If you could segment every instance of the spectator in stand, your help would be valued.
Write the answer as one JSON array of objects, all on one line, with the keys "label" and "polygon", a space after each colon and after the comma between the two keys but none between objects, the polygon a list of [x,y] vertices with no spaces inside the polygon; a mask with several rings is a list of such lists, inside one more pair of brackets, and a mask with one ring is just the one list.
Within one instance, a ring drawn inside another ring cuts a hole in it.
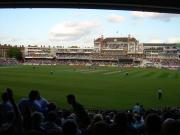
[{"label": "spectator in stand", "polygon": [[53,130],[59,130],[59,132],[62,132],[62,130],[56,123],[57,117],[57,113],[54,111],[50,111],[52,112],[49,112],[47,116],[47,120],[44,124],[44,126],[43,126],[46,131]]},{"label": "spectator in stand", "polygon": [[47,113],[52,111],[56,111],[57,109],[57,107],[55,103],[52,102],[48,104],[47,107]]},{"label": "spectator in stand", "polygon": [[37,111],[41,112],[41,108],[40,104],[36,101],[38,98],[38,94],[36,90],[31,90],[33,91],[30,91],[28,98],[29,99],[23,98],[21,99],[19,103],[19,107],[22,112],[23,110],[22,111],[23,107],[28,106],[28,107],[31,111],[32,112]]},{"label": "spectator in stand", "polygon": [[4,122],[6,121],[7,116],[6,116],[8,112],[13,111],[13,109],[12,105],[9,101],[8,93],[7,92],[3,92],[1,98],[2,98],[2,102],[0,104],[0,125]]},{"label": "spectator in stand", "polygon": [[79,130],[77,125],[75,121],[71,119],[67,120],[63,125],[63,134],[66,135],[81,135],[81,134],[80,130]]},{"label": "spectator in stand", "polygon": [[75,113],[77,117],[77,121],[80,128],[88,128],[86,127],[90,124],[90,120],[88,115],[86,111],[85,111],[83,106],[77,102],[74,95],[71,94],[67,96],[67,102],[71,105],[72,105],[74,112]]},{"label": "spectator in stand", "polygon": [[102,121],[100,121],[96,123],[95,124],[92,129],[92,134],[90,135],[111,135],[110,132],[110,130],[109,125]]},{"label": "spectator in stand", "polygon": [[38,96],[36,91],[32,90],[31,92],[30,90],[29,97],[30,98],[25,99],[27,98],[22,98],[19,103],[19,108],[21,112],[24,119],[23,124],[25,129],[29,129],[31,125],[31,114],[36,111],[40,111],[39,112],[41,111],[40,105],[35,102],[35,100],[36,100]]},{"label": "spectator in stand", "polygon": [[103,118],[101,114],[95,114],[93,118],[91,123],[87,129],[87,135],[92,135],[92,131],[95,124],[100,121],[103,121]]},{"label": "spectator in stand", "polygon": [[137,104],[133,107],[133,112],[136,113],[140,113],[141,109],[139,103],[135,103]]},{"label": "spectator in stand", "polygon": [[117,113],[114,118],[114,121],[110,128],[111,128],[111,134],[116,135],[129,135],[133,134],[130,132],[132,132],[128,125],[128,121],[126,113],[120,112],[121,113]]},{"label": "spectator in stand", "polygon": [[44,129],[42,125],[43,119],[44,118],[42,113],[38,112],[33,112],[31,116],[32,121],[31,130],[35,130],[39,131],[44,132]]},{"label": "spectator in stand", "polygon": [[140,113],[143,114],[144,114],[145,110],[143,105],[140,105]]},{"label": "spectator in stand", "polygon": [[3,135],[22,135],[23,131],[22,126],[22,121],[21,116],[19,112],[18,108],[15,103],[12,90],[8,88],[7,87],[5,94],[6,92],[6,95],[10,104],[12,105],[12,110],[14,111],[8,111],[6,115],[6,121],[4,121],[4,124],[3,122],[1,126],[0,124],[0,134]]},{"label": "spectator in stand", "polygon": [[167,119],[163,122],[162,129],[162,135],[180,135],[180,120],[176,120],[169,118]]},{"label": "spectator in stand", "polygon": [[160,117],[156,114],[151,113],[149,114],[148,115],[145,120],[145,125],[146,135],[160,135],[161,131],[161,122],[162,124]]},{"label": "spectator in stand", "polygon": [[141,115],[137,114],[134,115],[134,120],[132,124],[133,128],[135,129],[138,134],[143,134],[144,132],[144,121],[143,123]]},{"label": "spectator in stand", "polygon": [[37,102],[37,105],[38,103],[40,107],[40,111],[44,113],[46,113],[48,108],[47,108],[49,103],[48,102],[45,98],[41,97],[39,91],[36,90],[35,92],[37,92],[37,98],[35,102]]}]

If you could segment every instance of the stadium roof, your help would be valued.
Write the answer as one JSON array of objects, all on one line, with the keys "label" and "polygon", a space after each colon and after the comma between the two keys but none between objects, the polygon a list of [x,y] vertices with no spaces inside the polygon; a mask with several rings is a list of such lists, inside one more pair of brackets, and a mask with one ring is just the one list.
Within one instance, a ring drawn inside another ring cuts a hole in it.
[{"label": "stadium roof", "polygon": [[[119,42],[117,41],[124,42],[128,42],[128,40],[131,41],[135,42],[138,41],[134,38],[122,37],[107,37],[109,38],[104,38],[103,41],[106,42]],[[95,42],[100,42],[101,38],[98,38],[93,41]]]},{"label": "stadium roof", "polygon": [[147,11],[155,12],[159,12],[176,13],[180,14],[180,4],[178,1],[174,0],[104,0],[106,1],[102,0],[1,0],[0,3],[0,8],[77,8],[96,9],[108,9],[127,10]]},{"label": "stadium roof", "polygon": [[134,38],[122,37],[116,37],[118,38],[114,37],[108,37],[110,38],[105,38],[104,41],[107,42],[114,42],[118,41],[123,42],[128,42],[128,40],[131,41],[135,42],[138,41]]}]

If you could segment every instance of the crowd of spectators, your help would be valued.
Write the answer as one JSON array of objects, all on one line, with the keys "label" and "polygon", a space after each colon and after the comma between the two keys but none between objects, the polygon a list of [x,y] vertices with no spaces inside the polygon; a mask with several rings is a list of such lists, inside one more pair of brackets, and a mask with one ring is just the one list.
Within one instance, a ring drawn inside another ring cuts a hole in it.
[{"label": "crowd of spectators", "polygon": [[83,66],[90,65],[96,65],[101,66],[105,65],[103,66],[110,65],[117,65],[118,63],[117,61],[113,61],[109,60],[110,61],[104,60],[105,61],[101,60],[86,60],[80,59],[82,60],[74,59],[63,59],[53,60],[49,60],[43,59],[45,60],[26,60],[24,64],[35,65],[85,65]]},{"label": "crowd of spectators", "polygon": [[56,61],[52,59],[26,59],[24,63],[24,64],[31,65],[35,64],[36,65],[52,65],[56,64]]},{"label": "crowd of spectators", "polygon": [[57,59],[79,59],[94,60],[117,60],[118,58],[118,56],[117,55],[103,54],[98,53],[95,53],[91,54],[59,54],[57,55]]},{"label": "crowd of spectators", "polygon": [[[144,58],[131,57],[131,59],[133,59],[132,63],[127,63],[129,62],[123,63],[119,63],[118,61],[122,59],[130,59],[130,57],[124,56],[110,55],[102,54],[84,55],[77,55],[71,54],[73,55],[66,54],[68,55],[64,55],[58,56],[58,59],[29,59],[25,60],[25,64],[29,64],[34,65],[32,64],[43,65],[54,65],[58,64],[62,65],[86,65],[95,64],[100,66],[105,65],[103,66],[112,65],[121,65],[125,67],[132,67],[134,62],[135,65],[140,65],[144,59],[145,60],[151,62],[155,64],[159,64],[166,67],[180,67],[180,60],[178,59],[166,59],[154,58],[150,58],[142,59]],[[15,59],[9,59],[3,60],[5,59],[0,59],[0,65],[14,65],[18,63]]]},{"label": "crowd of spectators", "polygon": [[123,50],[127,45],[128,44],[125,45],[113,44],[111,45],[105,45],[104,44],[103,49],[122,49]]},{"label": "crowd of spectators", "polygon": [[55,103],[49,102],[44,98],[40,94],[37,90],[33,90],[29,92],[28,98],[23,98],[17,103],[15,103],[12,89],[7,88],[1,95],[2,100],[0,104],[0,135],[180,135],[180,109],[178,108],[153,109],[145,110],[143,106],[138,103],[133,106],[132,109],[128,110],[121,111],[115,110],[102,110],[86,111],[82,105],[78,103],[74,95],[72,94],[67,95],[67,101],[72,107],[73,111],[58,109]]},{"label": "crowd of spectators", "polygon": [[163,59],[162,61],[161,59],[161,64],[165,66],[172,67],[172,66],[176,66],[180,67],[180,60],[176,59]]},{"label": "crowd of spectators", "polygon": [[118,60],[118,56],[117,55],[113,55],[101,54],[93,54],[91,57],[91,59],[96,60]]},{"label": "crowd of spectators", "polygon": [[162,66],[169,67],[180,67],[180,60],[178,59],[167,59],[153,58],[147,58],[145,59],[153,63],[157,64],[161,64]]},{"label": "crowd of spectators", "polygon": [[146,60],[147,60],[154,63],[160,63],[160,58],[146,58]]},{"label": "crowd of spectators", "polygon": [[73,54],[57,54],[57,59],[90,59],[90,55],[88,54],[75,54],[71,53]]},{"label": "crowd of spectators", "polygon": [[7,59],[3,58],[0,58],[0,66],[11,65],[17,65],[18,63],[18,61],[14,58],[5,58]]},{"label": "crowd of spectators", "polygon": [[80,60],[82,61],[76,60],[60,60],[56,62],[57,64],[70,65],[85,65],[83,66],[90,65],[105,66],[111,65],[111,66],[113,65],[117,65],[117,62],[109,61],[104,61],[98,60],[100,61],[95,60],[97,61],[93,60],[95,61],[89,60]]}]

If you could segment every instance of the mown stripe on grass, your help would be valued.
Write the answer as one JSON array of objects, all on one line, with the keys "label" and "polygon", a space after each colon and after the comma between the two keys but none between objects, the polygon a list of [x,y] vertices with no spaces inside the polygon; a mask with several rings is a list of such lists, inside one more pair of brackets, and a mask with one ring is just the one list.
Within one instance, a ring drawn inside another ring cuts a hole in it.
[{"label": "mown stripe on grass", "polygon": [[175,74],[174,78],[176,79],[180,78],[180,72],[175,72]]},{"label": "mown stripe on grass", "polygon": [[133,75],[134,78],[141,77],[147,73],[149,71],[139,71],[134,74]]},{"label": "mown stripe on grass", "polygon": [[169,74],[168,72],[162,72],[156,77],[161,78],[168,78]]},{"label": "mown stripe on grass", "polygon": [[174,77],[175,79],[179,79],[180,77],[180,72],[179,71],[175,71],[177,72],[174,72]]},{"label": "mown stripe on grass", "polygon": [[149,77],[151,77],[157,73],[153,71],[151,72],[152,71],[148,72],[141,76],[144,78]]},{"label": "mown stripe on grass", "polygon": [[138,75],[142,73],[141,72],[140,70],[132,70],[128,72],[129,74],[130,79],[131,77],[134,78]]},{"label": "mown stripe on grass", "polygon": [[176,76],[176,72],[171,72],[168,77],[168,78],[173,79],[177,79],[178,76]]},{"label": "mown stripe on grass", "polygon": [[119,73],[123,71],[112,71],[114,72],[109,72],[104,73],[102,74],[107,75]]},{"label": "mown stripe on grass", "polygon": [[87,70],[89,71],[80,72],[83,73],[95,73],[104,72],[108,70]]}]

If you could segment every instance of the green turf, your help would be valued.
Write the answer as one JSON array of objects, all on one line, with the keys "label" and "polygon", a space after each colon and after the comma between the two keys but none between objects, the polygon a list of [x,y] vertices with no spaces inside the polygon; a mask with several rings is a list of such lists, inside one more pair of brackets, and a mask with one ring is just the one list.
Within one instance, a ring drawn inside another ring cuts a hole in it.
[{"label": "green turf", "polygon": [[[87,108],[112,109],[125,109],[130,108],[137,102],[144,105],[147,108],[152,107],[156,108],[166,106],[180,106],[180,71],[176,71],[152,69],[140,69],[136,68],[132,69],[124,69],[121,71],[117,68],[104,67],[100,67],[95,70],[90,70],[87,68],[76,68],[76,70],[71,66],[37,66],[34,70],[32,66],[18,66],[14,67],[0,67],[0,93],[4,92],[4,89],[8,87],[12,88],[15,92],[15,97],[17,102],[21,97],[26,97],[31,89],[36,89],[40,91],[42,96],[48,99],[49,101],[56,102],[60,108],[68,108],[69,106],[66,102],[66,94],[72,93],[77,96],[77,100],[81,103]],[[160,102],[157,98],[157,90],[159,87],[163,89],[163,98]],[[49,73],[53,70],[53,75]],[[126,72],[130,73],[126,76]]]}]

